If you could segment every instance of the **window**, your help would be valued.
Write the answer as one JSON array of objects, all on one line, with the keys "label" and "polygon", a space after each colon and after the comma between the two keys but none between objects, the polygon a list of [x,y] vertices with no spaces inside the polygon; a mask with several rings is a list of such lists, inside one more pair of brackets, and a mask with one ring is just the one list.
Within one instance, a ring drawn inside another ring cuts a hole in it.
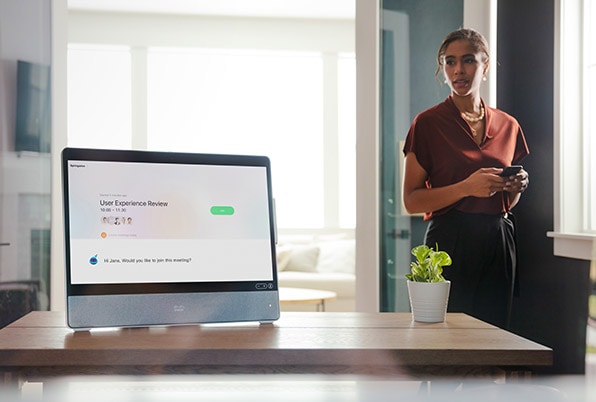
[{"label": "window", "polygon": [[356,127],[355,123],[356,109],[356,66],[354,54],[340,54],[338,62],[338,123],[338,130],[340,134],[338,140],[339,158],[338,162],[339,172],[339,193],[343,198],[339,204],[339,226],[343,228],[355,228],[356,224],[356,143]]},{"label": "window", "polygon": [[596,155],[596,117],[593,112],[596,110],[596,42],[594,39],[596,36],[596,3],[593,1],[588,1],[584,0],[584,32],[583,36],[584,52],[584,70],[585,74],[584,99],[584,138],[586,142],[586,159],[590,165],[587,168],[589,178],[588,189],[588,200],[589,209],[587,212],[588,225],[587,229],[593,233],[596,233],[596,161],[593,156]]},{"label": "window", "polygon": [[[168,49],[148,49],[148,149],[159,150],[219,153],[242,153],[266,155],[271,158],[274,190],[280,227],[309,228],[323,227],[323,175],[319,174],[323,169],[323,72],[321,54],[253,51]],[[310,211],[303,214],[288,211]]]},{"label": "window", "polygon": [[71,45],[68,51],[68,124],[68,145],[120,148],[140,147],[155,150],[218,153],[241,153],[266,155],[271,157],[274,195],[276,199],[279,228],[320,229],[355,228],[355,54],[300,51],[156,47],[132,48],[123,46]]},{"label": "window", "polygon": [[68,61],[67,102],[68,118],[67,122],[69,146],[82,147],[131,148],[131,57],[130,48],[125,46],[100,46],[88,45],[84,46],[68,45]]},{"label": "window", "polygon": [[596,17],[596,7],[593,1],[585,0],[557,0],[557,37],[555,53],[555,101],[555,148],[556,152],[555,165],[555,231],[548,234],[555,238],[555,254],[574,258],[593,259],[593,244],[596,237],[596,164],[592,157],[596,151],[596,115],[592,112],[596,106],[596,46],[592,39],[596,33],[593,27]]}]

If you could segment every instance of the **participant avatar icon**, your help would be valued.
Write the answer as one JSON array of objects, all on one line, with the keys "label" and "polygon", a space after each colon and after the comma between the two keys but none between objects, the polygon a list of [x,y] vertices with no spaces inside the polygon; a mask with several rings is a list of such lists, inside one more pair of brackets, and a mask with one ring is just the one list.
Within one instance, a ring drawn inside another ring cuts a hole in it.
[{"label": "participant avatar icon", "polygon": [[129,225],[133,223],[133,218],[129,216],[128,217],[124,216],[120,217],[112,216],[102,216],[101,219],[101,223],[107,225],[113,225],[117,226],[124,225]]},{"label": "participant avatar icon", "polygon": [[98,264],[98,260],[97,255],[92,256],[89,260],[89,263],[92,265],[96,265]]}]

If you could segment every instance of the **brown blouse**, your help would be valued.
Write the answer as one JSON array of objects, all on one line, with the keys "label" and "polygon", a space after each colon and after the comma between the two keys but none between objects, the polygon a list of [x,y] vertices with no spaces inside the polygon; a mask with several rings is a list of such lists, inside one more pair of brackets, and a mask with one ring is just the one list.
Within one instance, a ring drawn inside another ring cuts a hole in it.
[{"label": "brown blouse", "polygon": [[[469,126],[461,116],[450,95],[445,101],[418,114],[413,121],[408,133],[403,151],[405,155],[412,151],[416,156],[418,161],[428,174],[426,184],[428,188],[441,187],[462,181],[479,168],[494,167],[504,167],[514,164],[519,164],[523,158],[530,153],[522,130],[516,119],[502,111],[485,106],[485,136],[480,146],[476,143]],[[425,215],[425,221],[435,215],[441,215],[452,209],[468,213],[497,214],[509,209],[508,197],[503,197],[501,192],[487,198],[467,197],[452,205],[437,211],[428,211]]]}]

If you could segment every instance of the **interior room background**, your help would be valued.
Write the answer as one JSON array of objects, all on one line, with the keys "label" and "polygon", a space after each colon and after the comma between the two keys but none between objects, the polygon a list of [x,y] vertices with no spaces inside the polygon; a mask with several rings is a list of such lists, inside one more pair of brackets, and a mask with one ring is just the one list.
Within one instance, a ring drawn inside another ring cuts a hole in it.
[{"label": "interior room background", "polygon": [[[551,371],[559,373],[575,373],[584,371],[588,298],[591,291],[590,262],[583,259],[554,256],[552,239],[546,235],[555,228],[555,173],[552,162],[557,159],[556,128],[553,121],[558,93],[555,83],[556,8],[560,2],[553,0],[498,0],[497,5],[497,105],[517,118],[523,126],[533,154],[523,163],[531,175],[532,183],[518,209],[522,295],[515,307],[513,331],[555,349],[555,364]],[[48,67],[53,59],[67,59],[67,48],[51,48],[50,43],[71,43],[73,52],[83,53],[82,43],[97,52],[111,52],[114,57],[110,70],[129,63],[132,69],[134,56],[128,61],[122,59],[124,44],[114,40],[94,41],[90,36],[71,41],[69,31],[75,32],[75,24],[108,17],[103,12],[86,20],[69,17],[78,11],[67,11],[67,1],[3,0],[0,4],[0,149],[2,157],[1,239],[0,254],[0,281],[44,277],[47,297],[53,297],[48,286],[49,268],[49,229],[53,219],[62,219],[51,203],[51,190],[60,186],[50,178],[50,159],[57,156],[43,151],[42,123],[37,125],[39,149],[18,149],[16,135],[18,60]],[[324,213],[320,209],[300,220],[290,213],[286,221],[295,233],[332,228],[341,234],[354,233],[356,219],[354,158],[356,139],[355,129],[339,125],[355,124],[351,118],[336,118],[341,112],[356,117],[354,87],[341,93],[335,82],[334,124],[319,115],[288,118],[281,105],[270,104],[269,122],[274,133],[286,133],[289,147],[310,154],[308,160],[297,158],[300,168],[324,172],[323,177],[308,178],[296,168],[274,179],[280,190],[285,187],[292,196],[287,196],[288,210],[294,210],[298,199],[311,192],[325,200]],[[312,46],[284,49],[286,62],[270,72],[283,84],[280,93],[289,88],[298,92],[316,91],[310,84],[325,81],[320,69],[330,57],[337,61],[337,76],[354,77],[356,73],[353,21],[342,17],[335,35],[334,55],[313,56]],[[79,129],[88,132],[96,129],[100,131],[89,138],[107,140],[106,146],[125,146],[120,141],[128,140],[131,147],[186,147],[176,139],[165,142],[150,134],[149,119],[137,126],[133,117],[157,108],[169,111],[168,120],[179,120],[172,108],[178,95],[165,92],[164,98],[157,97],[144,111],[130,105],[130,138],[120,133],[121,126],[105,126],[118,119],[97,119],[94,124]],[[409,17],[409,47],[432,56],[445,31],[457,28],[442,25],[445,9],[430,0],[411,2],[385,0],[381,7],[396,12],[405,12]],[[101,34],[135,39],[130,54],[154,59],[159,66],[160,56],[190,45],[185,42],[170,50],[172,40],[185,37],[172,31],[155,44],[154,51],[143,54],[135,31],[121,32],[115,22]],[[235,121],[221,116],[213,119],[215,125],[232,127],[232,131],[246,132],[249,123],[256,125],[253,114],[242,115],[242,106],[254,98],[237,103],[229,95],[220,101],[239,113]],[[397,276],[383,262],[387,248],[379,248],[380,289],[398,289]],[[340,141],[339,131],[346,147],[345,158],[338,153],[329,158],[323,146],[313,151],[315,132],[327,141]],[[431,101],[420,93],[429,93],[426,88],[410,85],[409,117]],[[399,307],[399,296],[382,290],[379,305],[384,311]],[[292,33],[288,28],[285,35],[274,38],[236,36],[235,40],[291,43]],[[418,217],[406,217],[411,242],[417,242],[423,230]],[[222,49],[235,31],[220,28],[220,35],[208,35],[218,40],[217,47]],[[193,57],[213,57],[213,52],[177,55],[182,65],[193,65]],[[319,98],[318,104],[288,104],[290,109],[321,110],[327,100]],[[274,47],[256,54],[257,59],[264,60],[282,49]],[[325,124],[334,125],[335,136],[330,140],[320,127]],[[266,151],[267,141],[258,149],[251,148],[257,141],[246,141],[246,151]],[[66,105],[53,101],[53,112],[66,115]],[[434,76],[429,76],[416,84],[435,86]],[[344,173],[354,175],[340,185],[326,187],[325,183],[340,183]],[[451,10],[464,8],[465,1],[450,2]],[[297,81],[316,69],[319,78]],[[38,90],[45,88],[39,75],[33,83]],[[234,58],[247,53],[230,51],[226,57]],[[169,121],[152,123],[169,130]],[[54,75],[66,77],[66,69],[61,67]],[[99,78],[89,69],[88,82]],[[206,138],[213,141],[213,150],[222,145],[214,138]],[[441,98],[440,92],[431,89],[431,97]],[[173,67],[162,60],[162,68],[167,71]],[[204,43],[193,43],[192,47],[205,49]],[[390,229],[391,239],[402,231]],[[65,127],[53,136],[66,136]],[[176,16],[177,25],[189,19]],[[119,133],[113,138],[106,137],[106,132]],[[297,64],[302,66],[299,73],[291,69]],[[134,95],[135,82],[131,79],[130,90]],[[419,73],[417,63],[409,71]],[[244,86],[247,78],[234,82]],[[388,151],[396,155],[395,143]],[[59,122],[54,121],[51,127],[60,127]],[[85,145],[73,139],[72,145]],[[58,26],[50,27],[51,18]],[[100,103],[99,97],[91,96],[94,101]],[[416,60],[414,51],[409,63]],[[239,78],[231,73],[230,80]]]}]

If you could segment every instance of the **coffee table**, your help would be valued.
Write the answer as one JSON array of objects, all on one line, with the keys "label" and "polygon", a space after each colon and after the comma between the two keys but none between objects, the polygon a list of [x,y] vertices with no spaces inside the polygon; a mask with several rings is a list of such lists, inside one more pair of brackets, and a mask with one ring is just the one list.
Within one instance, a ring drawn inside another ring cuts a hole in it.
[{"label": "coffee table", "polygon": [[325,305],[326,301],[334,300],[337,296],[336,292],[324,290],[302,288],[284,287],[280,287],[279,290],[280,305],[289,304],[316,304],[316,311],[325,312]]}]

